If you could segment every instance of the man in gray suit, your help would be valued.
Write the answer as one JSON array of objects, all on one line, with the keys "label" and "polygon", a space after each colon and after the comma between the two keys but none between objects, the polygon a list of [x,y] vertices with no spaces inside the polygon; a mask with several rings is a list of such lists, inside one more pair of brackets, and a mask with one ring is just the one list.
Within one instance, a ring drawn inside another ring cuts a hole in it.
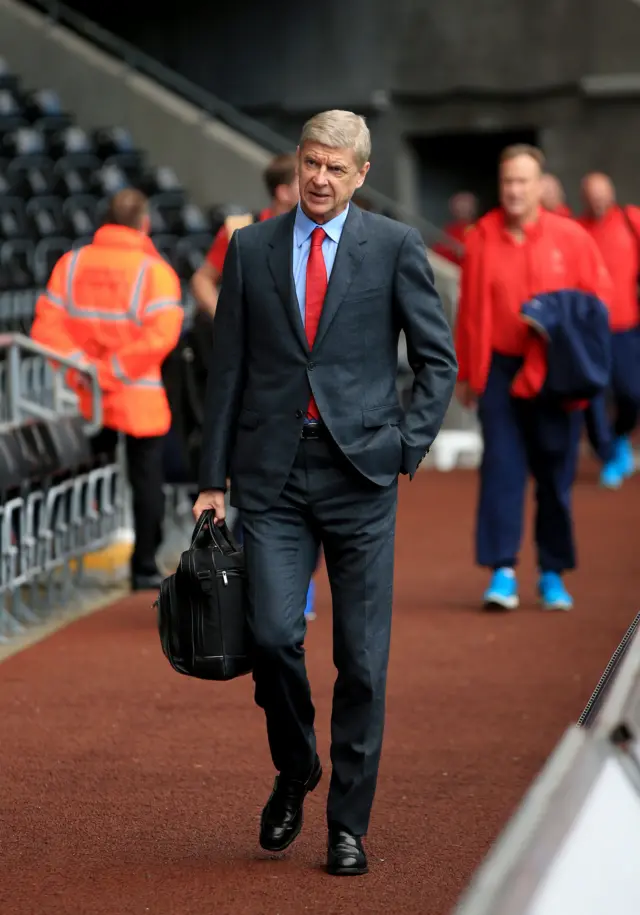
[{"label": "man in gray suit", "polygon": [[[344,875],[367,873],[367,861],[361,840],[367,831],[381,752],[390,633],[398,473],[413,476],[439,430],[455,386],[458,362],[420,234],[404,224],[361,210],[349,201],[369,170],[370,136],[364,119],[350,112],[330,111],[314,116],[303,129],[298,152],[300,203],[291,213],[234,232],[224,268],[205,407],[205,434],[196,517],[209,508],[222,520],[227,477],[231,479],[231,502],[240,510],[244,531],[250,602],[250,624],[255,645],[255,701],[265,712],[270,751],[278,776],[261,818],[260,844],[276,853],[288,847],[301,831],[304,796],[315,788],[322,774],[314,733],[314,711],[304,662],[305,598],[320,544],[324,550],[333,601],[335,684],[331,729],[332,772],[327,808],[329,873]],[[398,335],[403,328],[415,381],[408,411],[401,410],[396,391]]]}]

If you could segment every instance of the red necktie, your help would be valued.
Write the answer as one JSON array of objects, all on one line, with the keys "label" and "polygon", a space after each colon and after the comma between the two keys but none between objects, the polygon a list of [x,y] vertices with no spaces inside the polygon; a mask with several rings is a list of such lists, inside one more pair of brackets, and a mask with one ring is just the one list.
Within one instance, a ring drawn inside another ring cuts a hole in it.
[{"label": "red necktie", "polygon": [[[322,244],[326,234],[323,228],[318,227],[313,230],[311,237],[311,245],[308,258],[306,276],[305,329],[309,346],[312,347],[319,323],[327,287],[327,272],[322,250]],[[307,411],[307,417],[314,420],[320,419],[316,403],[312,395]]]}]

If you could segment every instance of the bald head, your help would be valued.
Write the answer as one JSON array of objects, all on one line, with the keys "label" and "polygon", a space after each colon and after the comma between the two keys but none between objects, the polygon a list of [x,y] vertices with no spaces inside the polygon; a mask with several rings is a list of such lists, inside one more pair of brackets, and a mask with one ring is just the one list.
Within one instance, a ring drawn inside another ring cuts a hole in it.
[{"label": "bald head", "polygon": [[563,187],[557,176],[547,172],[542,175],[542,188],[541,205],[550,212],[554,212],[565,203],[565,196]]},{"label": "bald head", "polygon": [[602,218],[611,206],[615,203],[616,197],[614,185],[609,176],[602,173],[595,172],[586,175],[583,180],[581,186],[582,195],[586,208],[590,215],[596,218]]},{"label": "bald head", "polygon": [[147,233],[149,224],[148,199],[141,191],[131,188],[127,188],[118,192],[111,198],[106,217],[106,223],[132,228]]},{"label": "bald head", "polygon": [[468,223],[473,223],[477,217],[478,204],[475,195],[469,192],[459,192],[452,196],[449,201],[449,207],[453,220]]}]

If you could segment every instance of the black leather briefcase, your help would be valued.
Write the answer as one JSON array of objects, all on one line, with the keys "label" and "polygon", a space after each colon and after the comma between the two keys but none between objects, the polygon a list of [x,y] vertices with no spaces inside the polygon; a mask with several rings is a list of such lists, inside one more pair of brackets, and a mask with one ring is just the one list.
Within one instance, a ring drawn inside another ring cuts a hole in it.
[{"label": "black leather briefcase", "polygon": [[252,670],[250,640],[247,623],[247,595],[244,554],[225,524],[215,526],[212,511],[205,511],[195,527],[190,548],[182,554],[177,570],[163,581],[156,603],[159,634],[164,654],[177,672],[199,679],[225,681],[247,674]]}]

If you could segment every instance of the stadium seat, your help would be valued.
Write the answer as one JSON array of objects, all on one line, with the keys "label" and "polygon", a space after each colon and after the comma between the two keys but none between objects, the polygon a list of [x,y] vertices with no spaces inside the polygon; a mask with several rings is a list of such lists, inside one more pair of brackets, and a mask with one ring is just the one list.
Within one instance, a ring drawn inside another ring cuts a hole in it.
[{"label": "stadium seat", "polygon": [[73,198],[79,196],[84,196],[91,193],[92,186],[90,174],[83,173],[80,169],[71,167],[65,170],[55,172],[53,178],[53,191],[63,197]]},{"label": "stadium seat", "polygon": [[[55,162],[54,171],[56,178],[58,193],[88,193],[96,186],[95,175],[100,171],[101,163],[95,154],[78,152],[63,156]],[[83,190],[75,190],[81,186]]]},{"label": "stadium seat", "polygon": [[131,176],[139,180],[143,175],[145,168],[145,154],[140,150],[136,148],[130,133],[125,128],[114,126],[116,127],[100,128],[94,132],[94,139],[98,155],[103,159],[105,164],[111,166],[118,166]]},{"label": "stadium seat", "polygon": [[6,175],[5,170],[6,166],[2,163],[0,163],[0,198],[12,194],[12,184],[10,180]]},{"label": "stadium seat", "polygon": [[0,263],[8,276],[8,289],[27,289],[33,287],[34,283],[33,272],[33,261],[34,247],[32,241],[24,239],[15,239],[17,240],[6,241],[0,244]]},{"label": "stadium seat", "polygon": [[140,189],[150,197],[159,194],[168,193],[181,194],[186,203],[186,193],[182,184],[173,169],[165,166],[160,166],[148,170],[140,183]]},{"label": "stadium seat", "polygon": [[47,152],[47,147],[45,135],[41,131],[37,130],[32,127],[22,127],[5,134],[2,138],[3,153],[12,159],[21,158],[26,158],[34,156],[45,156]]},{"label": "stadium seat", "polygon": [[65,234],[75,239],[93,235],[98,225],[98,201],[95,197],[88,195],[80,195],[65,200],[62,206]]},{"label": "stadium seat", "polygon": [[150,216],[150,234],[153,236],[167,234],[169,233],[169,228],[165,218],[161,211],[151,205],[149,214]]},{"label": "stadium seat", "polygon": [[49,147],[50,154],[53,158],[58,159],[65,157],[69,159],[76,155],[83,157],[87,155],[95,156],[96,152],[95,143],[86,131],[77,126],[70,126],[55,132],[50,138]]},{"label": "stadium seat", "polygon": [[171,234],[160,234],[151,236],[153,243],[161,256],[173,266],[176,267],[178,237]]},{"label": "stadium seat", "polygon": [[70,239],[63,237],[53,236],[53,237],[41,240],[35,247],[33,254],[32,265],[32,271],[35,282],[37,286],[45,286],[57,261],[72,247]]},{"label": "stadium seat", "polygon": [[0,133],[6,133],[27,126],[27,122],[23,115],[23,112],[19,102],[13,92],[8,89],[0,89]]},{"label": "stadium seat", "polygon": [[55,91],[50,89],[42,89],[27,94],[25,98],[25,111],[29,119],[37,129],[46,134],[52,133],[71,125],[72,119],[68,113],[64,111],[59,97]]},{"label": "stadium seat", "polygon": [[213,239],[212,233],[203,233],[189,236],[179,239],[177,243],[175,257],[175,263],[176,269],[181,279],[185,280],[189,280],[195,271],[201,266],[210,247]]},{"label": "stadium seat", "polygon": [[0,238],[11,240],[22,238],[28,238],[30,234],[26,214],[24,201],[20,198],[11,196],[0,198]]},{"label": "stadium seat", "polygon": [[154,195],[149,198],[149,203],[151,210],[160,213],[165,222],[168,227],[169,231],[176,234],[180,234],[181,216],[184,205],[184,199],[181,192],[167,192]]},{"label": "stadium seat", "polygon": [[62,203],[59,197],[44,197],[30,199],[26,205],[26,211],[31,227],[33,236],[37,239],[47,238],[62,235],[64,231],[64,222],[62,212]]},{"label": "stadium seat", "polygon": [[99,195],[104,197],[109,198],[122,189],[132,185],[128,178],[126,173],[117,165],[112,164],[101,168],[94,174],[93,181],[93,187]]},{"label": "stadium seat", "polygon": [[209,233],[209,223],[203,211],[195,204],[191,203],[187,203],[180,210],[175,223],[174,229],[182,235],[191,235]]},{"label": "stadium seat", "polygon": [[18,80],[16,75],[12,73],[7,63],[4,58],[0,57],[0,89],[10,90],[15,93],[18,87]]},{"label": "stadium seat", "polygon": [[73,240],[71,247],[74,251],[89,244],[93,241],[93,235],[89,235],[83,236]]},{"label": "stadium seat", "polygon": [[25,198],[51,195],[55,190],[55,183],[52,163],[46,156],[35,156],[19,157],[10,162],[6,170],[6,177],[11,180],[12,193]]}]

